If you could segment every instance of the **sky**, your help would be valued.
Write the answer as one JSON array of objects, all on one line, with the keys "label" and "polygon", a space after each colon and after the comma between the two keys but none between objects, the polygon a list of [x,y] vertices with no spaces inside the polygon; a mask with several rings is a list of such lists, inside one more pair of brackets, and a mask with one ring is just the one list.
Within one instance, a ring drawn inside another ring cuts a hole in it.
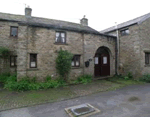
[{"label": "sky", "polygon": [[76,23],[80,23],[80,18],[81,20],[85,14],[88,21],[88,25],[93,28],[99,31],[110,27],[115,25],[116,21],[118,25],[119,24],[124,22],[135,18],[141,16],[150,12],[150,0],[124,0],[126,1],[120,0],[0,0],[0,12],[7,13],[15,14],[24,15],[25,4],[31,8],[32,8],[32,16],[39,17],[54,19],[67,21]]}]

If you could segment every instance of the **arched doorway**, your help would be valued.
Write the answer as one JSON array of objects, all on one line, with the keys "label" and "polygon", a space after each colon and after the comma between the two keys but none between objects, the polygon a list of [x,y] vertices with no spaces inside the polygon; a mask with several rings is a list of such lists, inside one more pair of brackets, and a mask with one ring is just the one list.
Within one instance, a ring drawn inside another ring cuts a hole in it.
[{"label": "arched doorway", "polygon": [[94,70],[95,77],[105,76],[109,76],[110,74],[110,57],[108,49],[109,50],[107,47],[101,47],[99,48],[98,48],[95,54],[95,58],[94,65],[95,63]]}]

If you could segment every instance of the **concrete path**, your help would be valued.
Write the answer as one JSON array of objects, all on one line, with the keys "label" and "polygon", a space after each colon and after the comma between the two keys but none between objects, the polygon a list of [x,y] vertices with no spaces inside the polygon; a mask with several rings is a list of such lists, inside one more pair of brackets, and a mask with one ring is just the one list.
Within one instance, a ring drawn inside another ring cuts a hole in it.
[{"label": "concrete path", "polygon": [[[91,117],[150,117],[150,84],[147,84],[143,85],[134,85],[125,87],[121,89],[115,91],[103,92],[86,96],[68,100],[64,101],[57,102],[53,103],[49,103],[32,107],[28,107],[24,108],[16,109],[5,111],[0,112],[0,117],[69,117],[65,111],[64,112],[64,108],[65,108],[78,105],[81,104],[88,103],[97,108],[101,110],[103,112],[90,116]],[[127,100],[132,97],[136,97],[140,100],[131,101]]]}]

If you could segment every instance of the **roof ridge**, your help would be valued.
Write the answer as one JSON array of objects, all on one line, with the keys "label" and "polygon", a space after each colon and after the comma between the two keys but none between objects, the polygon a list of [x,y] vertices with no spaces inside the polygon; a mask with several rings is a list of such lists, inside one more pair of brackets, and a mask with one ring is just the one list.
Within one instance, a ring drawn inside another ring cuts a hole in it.
[{"label": "roof ridge", "polygon": [[[51,20],[59,21],[69,23],[76,24],[80,25],[80,23],[77,23],[69,21],[62,20],[56,19],[54,19],[43,17],[32,16],[32,18],[36,18],[40,19]],[[6,13],[0,12],[0,14],[3,14],[16,16],[25,17],[25,15],[15,14],[10,13]]]},{"label": "roof ridge", "polygon": [[[117,25],[118,28],[117,29],[122,28],[128,26],[128,25],[125,25],[126,24],[129,23],[130,25],[135,23],[138,23],[141,22],[147,19],[147,18],[146,16],[149,16],[150,15],[150,13],[149,13],[142,15],[133,19],[123,22]],[[109,32],[112,31],[116,29],[116,26],[111,26],[111,27],[105,29],[100,31],[100,32],[105,33],[105,32]],[[139,21],[136,21],[136,20],[139,20]],[[135,20],[136,22],[134,22]],[[121,26],[122,24],[123,26]],[[140,18],[141,18],[141,19]],[[145,18],[146,18],[146,19]],[[124,25],[123,24],[124,24]]]}]

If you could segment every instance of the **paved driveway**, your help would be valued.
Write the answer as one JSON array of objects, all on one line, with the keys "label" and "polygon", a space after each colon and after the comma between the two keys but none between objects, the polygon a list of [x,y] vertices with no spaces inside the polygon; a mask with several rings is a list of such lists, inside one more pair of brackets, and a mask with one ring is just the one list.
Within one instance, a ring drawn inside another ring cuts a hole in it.
[{"label": "paved driveway", "polygon": [[[73,106],[86,103],[89,103],[102,111],[103,112],[90,116],[93,117],[150,117],[150,84],[146,84],[144,85],[134,85],[125,87],[121,89],[115,91],[103,92],[86,96],[68,100],[64,101],[57,102],[53,103],[49,103],[32,107],[28,107],[24,108],[16,109],[5,111],[0,112],[0,117],[69,117],[64,110],[64,108]],[[132,101],[127,100],[131,97],[136,97],[140,100]]]}]

